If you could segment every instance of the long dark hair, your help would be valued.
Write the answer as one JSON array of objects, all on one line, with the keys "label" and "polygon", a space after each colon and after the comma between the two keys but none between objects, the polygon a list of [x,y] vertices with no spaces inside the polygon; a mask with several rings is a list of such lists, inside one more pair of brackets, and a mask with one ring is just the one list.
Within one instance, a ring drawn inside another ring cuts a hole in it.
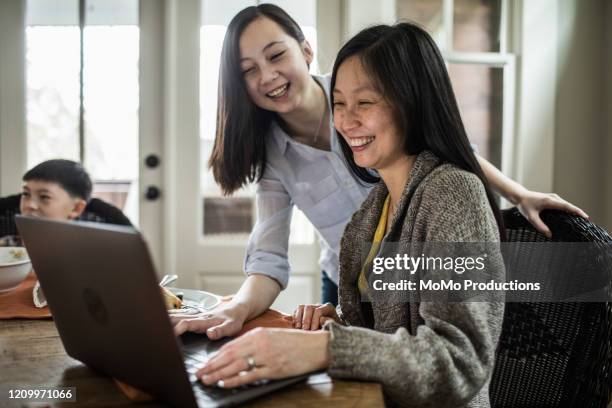
[{"label": "long dark hair", "polygon": [[213,172],[214,179],[221,187],[224,194],[229,195],[246,184],[260,179],[266,164],[266,137],[276,113],[255,106],[248,94],[240,66],[239,42],[241,34],[250,23],[259,18],[266,17],[278,24],[284,32],[301,44],[306,39],[299,25],[280,7],[270,4],[247,7],[239,12],[229,23],[222,48],[219,81],[216,136],[212,153],[208,163]]},{"label": "long dark hair", "polygon": [[[503,240],[505,232],[499,207],[468,140],[444,61],[435,43],[426,31],[411,23],[399,23],[393,26],[378,25],[363,30],[347,42],[339,52],[334,64],[331,81],[331,89],[334,89],[338,70],[344,61],[353,56],[357,56],[365,70],[375,83],[394,110],[394,117],[404,135],[404,152],[409,155],[416,155],[425,150],[429,150],[442,160],[478,176],[485,188],[489,203],[492,209]],[[380,179],[355,163],[351,149],[343,138],[339,138],[344,156],[354,174],[365,182],[376,182]],[[333,92],[331,96],[333,106]]]}]

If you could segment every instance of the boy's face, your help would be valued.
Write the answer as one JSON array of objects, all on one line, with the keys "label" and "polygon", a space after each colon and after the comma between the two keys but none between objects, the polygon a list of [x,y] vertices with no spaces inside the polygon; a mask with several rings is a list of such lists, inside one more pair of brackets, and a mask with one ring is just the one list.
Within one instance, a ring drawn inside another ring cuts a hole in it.
[{"label": "boy's face", "polygon": [[59,220],[75,219],[81,214],[85,207],[86,203],[84,199],[71,197],[59,184],[52,182],[35,180],[24,182],[20,204],[20,212],[25,215],[44,217]]}]

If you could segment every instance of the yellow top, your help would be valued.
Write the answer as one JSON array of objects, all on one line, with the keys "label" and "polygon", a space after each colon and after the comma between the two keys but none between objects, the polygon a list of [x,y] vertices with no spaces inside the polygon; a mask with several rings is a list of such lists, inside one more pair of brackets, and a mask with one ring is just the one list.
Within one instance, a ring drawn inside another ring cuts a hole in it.
[{"label": "yellow top", "polygon": [[358,283],[358,287],[362,300],[365,300],[369,299],[368,292],[368,284],[366,272],[373,261],[379,250],[382,241],[385,235],[387,226],[387,222],[390,200],[390,195],[387,196],[383,205],[382,212],[374,236],[372,245],[360,272]]}]

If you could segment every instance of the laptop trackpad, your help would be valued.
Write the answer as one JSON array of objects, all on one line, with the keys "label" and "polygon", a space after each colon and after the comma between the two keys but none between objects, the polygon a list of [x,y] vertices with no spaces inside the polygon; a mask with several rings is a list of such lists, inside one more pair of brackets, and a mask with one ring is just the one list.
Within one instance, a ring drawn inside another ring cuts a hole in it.
[{"label": "laptop trackpad", "polygon": [[216,352],[225,344],[234,338],[224,338],[220,340],[212,341],[204,334],[193,333],[191,332],[186,332],[179,337],[182,344],[182,352],[191,354],[196,352],[201,355],[205,353],[208,354]]}]

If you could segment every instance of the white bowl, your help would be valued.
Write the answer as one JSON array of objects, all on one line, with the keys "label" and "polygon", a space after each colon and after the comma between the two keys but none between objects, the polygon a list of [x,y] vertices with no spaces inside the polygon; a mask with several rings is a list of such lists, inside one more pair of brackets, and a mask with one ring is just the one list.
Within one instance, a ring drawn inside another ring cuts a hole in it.
[{"label": "white bowl", "polygon": [[21,247],[0,247],[0,292],[5,292],[15,288],[26,278],[31,269],[31,262],[25,248]]}]

